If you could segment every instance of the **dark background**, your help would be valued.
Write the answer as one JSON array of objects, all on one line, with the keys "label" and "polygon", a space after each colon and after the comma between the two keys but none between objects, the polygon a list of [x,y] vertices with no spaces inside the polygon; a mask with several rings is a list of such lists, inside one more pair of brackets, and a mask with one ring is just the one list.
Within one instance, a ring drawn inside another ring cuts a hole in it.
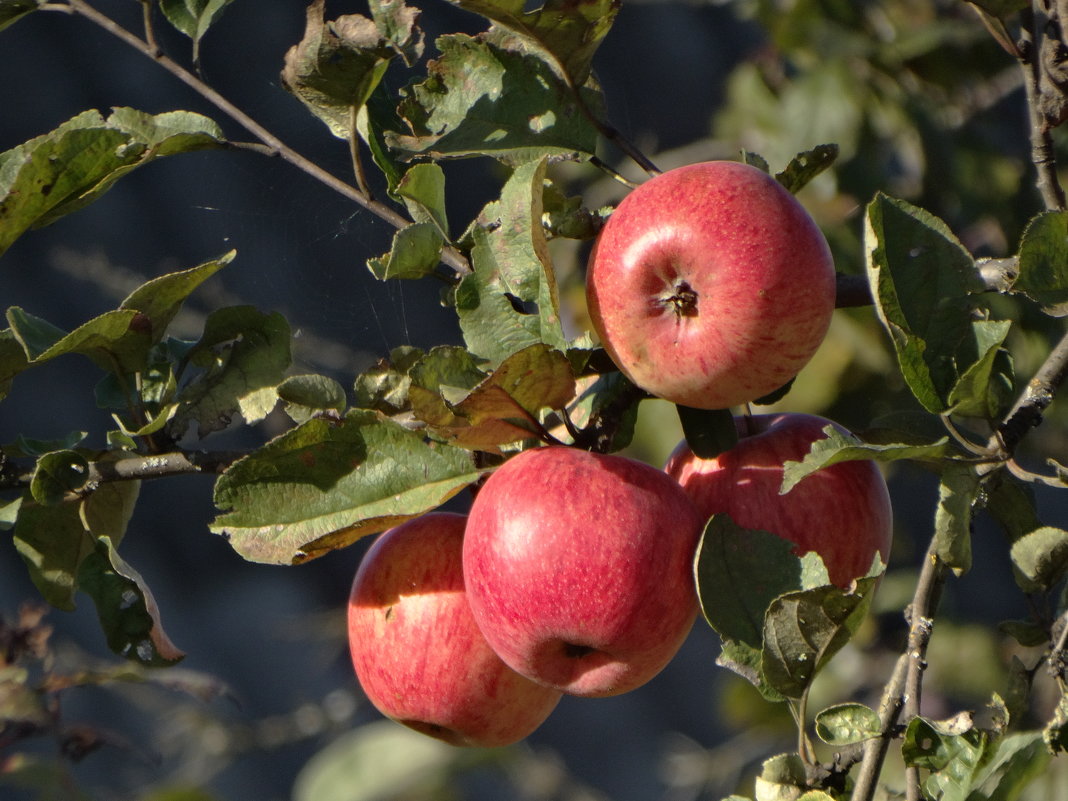
[{"label": "dark background", "polygon": [[[353,375],[400,344],[427,346],[460,340],[452,312],[437,303],[438,288],[425,282],[376,283],[364,267],[365,258],[387,251],[393,230],[283,162],[249,153],[210,152],[165,159],[127,177],[101,200],[45,229],[28,233],[0,259],[0,306],[17,305],[67,330],[115,306],[131,288],[147,278],[198,264],[236,247],[238,259],[193,298],[178,324],[194,334],[198,315],[235,301],[285,313],[297,332],[294,372],[327,372],[349,387]],[[376,715],[359,698],[343,644],[343,608],[361,545],[295,569],[246,564],[206,528],[214,516],[210,477],[182,477],[146,484],[121,552],[153,589],[168,634],[188,655],[181,667],[219,677],[234,695],[176,715],[157,699],[93,689],[66,694],[65,716],[103,722],[127,743],[92,754],[78,771],[106,797],[136,797],[141,782],[156,782],[180,767],[224,799],[284,799],[300,767],[334,735]],[[720,745],[733,735],[724,724],[724,675],[714,664],[718,648],[712,631],[700,623],[677,660],[650,685],[624,697],[595,701],[568,699],[524,747],[557,755],[576,780],[617,801],[641,801],[668,796],[663,771],[665,752]],[[763,33],[719,4],[626,3],[596,60],[613,122],[648,152],[668,150],[708,136],[729,68],[764,44]],[[0,35],[0,152],[49,130],[85,109],[127,106],[156,113],[183,107],[211,115],[236,140],[245,134],[163,70],[82,20],[57,13],[37,13]],[[300,39],[304,24],[303,2],[234,2],[202,44],[202,69],[210,83],[290,144],[344,178],[351,172],[346,148],[281,88],[278,76],[285,50]],[[59,437],[72,430],[103,431],[111,424],[89,401],[96,373],[89,363],[66,357],[20,376],[0,411],[0,443],[22,432],[38,438]],[[893,487],[899,518],[899,556],[905,566],[916,562],[915,538],[927,531],[935,490],[927,476],[899,469]],[[1000,589],[1012,586],[1004,558],[994,556],[1001,566],[968,578],[949,594],[948,607],[980,621],[1008,616]],[[500,184],[494,165],[480,161],[450,166],[452,220],[468,220]],[[110,659],[91,604],[84,597],[76,613],[51,612],[56,641],[95,658]],[[8,537],[0,539],[0,612],[37,595]],[[478,19],[441,3],[426,2],[423,22],[429,33],[478,29]],[[193,739],[205,753],[195,761],[184,746],[154,739],[170,714],[170,729]],[[127,0],[95,4],[136,30],[140,8]],[[157,30],[167,51],[184,56],[189,44],[160,20]],[[327,18],[365,10],[359,3],[329,2]],[[314,709],[333,711],[337,721],[317,724]],[[996,537],[981,537],[977,549],[998,549]],[[492,799],[501,790],[492,786],[470,791]],[[271,420],[256,437],[279,430]],[[294,741],[273,748],[271,737]]]}]

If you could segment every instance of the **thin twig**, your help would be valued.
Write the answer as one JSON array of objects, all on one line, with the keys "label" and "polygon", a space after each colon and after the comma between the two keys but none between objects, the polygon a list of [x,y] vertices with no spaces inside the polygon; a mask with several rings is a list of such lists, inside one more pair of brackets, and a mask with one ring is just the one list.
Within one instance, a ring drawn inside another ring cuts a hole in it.
[{"label": "thin twig", "polygon": [[1031,159],[1037,171],[1036,185],[1048,210],[1063,209],[1065,205],[1065,194],[1057,176],[1055,155],[1050,126],[1042,109],[1043,104],[1042,55],[1044,40],[1044,27],[1031,7],[1021,12],[1021,29],[1020,64],[1023,70],[1030,120]]},{"label": "thin twig", "polygon": [[935,546],[933,538],[921,569],[912,601],[908,609],[909,631],[907,646],[885,687],[880,709],[881,735],[865,743],[864,754],[856,777],[852,801],[872,801],[891,740],[895,736],[902,711],[909,715],[918,714],[918,709],[923,669],[928,645],[933,628],[933,618],[946,576],[945,565],[935,552]]}]

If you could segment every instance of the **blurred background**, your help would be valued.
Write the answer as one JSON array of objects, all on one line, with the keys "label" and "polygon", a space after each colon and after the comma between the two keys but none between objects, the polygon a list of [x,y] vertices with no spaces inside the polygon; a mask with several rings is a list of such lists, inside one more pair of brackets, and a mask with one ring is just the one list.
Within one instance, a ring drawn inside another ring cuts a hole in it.
[{"label": "blurred background", "polygon": [[[763,758],[795,746],[789,715],[715,665],[719,642],[700,621],[678,658],[646,688],[611,700],[567,699],[528,742],[500,752],[458,752],[382,721],[362,697],[350,670],[344,637],[344,603],[364,543],[293,569],[247,564],[210,531],[212,478],[193,476],[146,483],[121,553],[153,589],[167,633],[188,655],[180,667],[143,680],[64,692],[63,720],[86,724],[105,744],[64,769],[88,798],[191,801],[550,798],[637,801],[718,798],[744,786]],[[877,190],[908,199],[943,218],[975,255],[1008,256],[1040,204],[1029,168],[1026,112],[1018,66],[987,34],[965,3],[933,0],[688,2],[626,1],[595,62],[613,124],[663,168],[752,149],[780,170],[795,153],[829,141],[841,146],[840,162],[801,195],[828,235],[841,271],[861,271],[863,208]],[[236,302],[285,313],[296,331],[294,372],[321,372],[349,387],[355,375],[397,346],[461,342],[452,311],[440,307],[433,282],[376,282],[363,262],[389,249],[392,229],[279,160],[245,152],[207,152],[166,159],[133,173],[92,206],[21,238],[0,260],[0,300],[68,329],[110,309],[145,279],[201,263],[234,248],[238,259],[192,296],[173,333],[195,336],[207,312]],[[84,21],[61,13],[35,13],[0,34],[0,152],[50,130],[85,109],[196,110],[215,118],[234,140],[248,137],[165,71]],[[303,2],[234,2],[200,45],[204,79],[291,145],[343,178],[351,173],[347,149],[279,85],[282,57],[304,31]],[[1008,683],[1009,648],[994,624],[1028,612],[1013,581],[1001,532],[981,518],[975,536],[975,569],[948,587],[933,648],[927,701],[935,714],[980,706]],[[871,622],[832,664],[812,701],[875,700],[898,650],[917,561],[927,545],[938,487],[917,468],[896,465],[889,475],[898,519],[895,552]],[[780,407],[824,414],[854,428],[911,405],[870,309],[839,311],[826,344]],[[64,357],[20,376],[0,409],[0,443],[21,433],[47,440],[74,430],[105,432],[112,423],[90,401],[97,371],[86,361]],[[49,612],[56,669],[114,665],[88,598],[74,612]],[[494,195],[504,176],[498,164],[477,160],[447,165],[450,219],[466,222]],[[672,408],[649,402],[644,406],[631,455],[659,465],[681,436]],[[12,619],[22,603],[38,597],[9,538],[0,536],[0,612]],[[584,326],[581,292],[585,244],[554,244],[554,255],[575,330]],[[593,207],[619,199],[623,189],[588,166],[564,165],[557,175]],[[481,20],[440,1],[420,1],[429,44],[437,33],[480,30]],[[1065,452],[1066,416],[1055,408],[1023,460]],[[1028,318],[1037,333],[1011,341],[1019,375],[1027,376],[1046,354],[1043,322]],[[250,446],[283,430],[273,416],[256,430],[214,436],[207,448]],[[124,0],[99,0],[93,5],[136,30],[141,6]],[[190,43],[160,20],[156,30],[166,50],[186,63]],[[1068,524],[1064,503],[1051,493],[1039,493],[1046,523]],[[330,1],[326,17],[368,12],[362,3]],[[634,168],[608,147],[603,160],[635,178]],[[1000,312],[1022,318],[1034,313],[1006,302]],[[67,785],[50,798],[79,798]],[[54,755],[55,743],[39,742],[41,755]]]}]

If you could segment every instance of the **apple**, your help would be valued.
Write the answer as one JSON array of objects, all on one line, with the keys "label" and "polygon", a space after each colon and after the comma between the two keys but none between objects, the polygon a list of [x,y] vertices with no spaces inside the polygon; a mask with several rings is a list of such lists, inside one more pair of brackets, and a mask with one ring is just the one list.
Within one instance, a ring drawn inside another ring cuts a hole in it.
[{"label": "apple", "polygon": [[692,565],[701,524],[698,513],[678,484],[658,469],[622,456],[598,454],[567,446],[544,446],[521,452],[496,469],[475,496],[468,518],[463,557],[468,596],[474,617],[492,648],[516,671],[547,686],[576,696],[613,696],[634,689],[654,677],[675,655],[691,628],[698,609]]},{"label": "apple", "polygon": [[492,747],[515,743],[530,734],[549,716],[562,694],[526,679],[507,667],[488,645],[474,621],[465,594],[462,565],[463,536],[467,517],[455,513],[432,512],[404,523],[380,535],[362,559],[351,588],[347,617],[351,658],[357,678],[369,700],[384,715],[418,731],[455,745]]},{"label": "apple", "polygon": [[823,430],[828,424],[847,434],[846,429],[822,417],[797,412],[734,418],[740,439],[734,447],[709,460],[697,457],[683,441],[666,462],[665,471],[679,482],[705,519],[714,514],[726,513],[743,528],[766,530],[794,543],[799,554],[815,550],[823,559],[831,582],[843,588],[869,572],[877,552],[886,564],[892,542],[892,511],[885,479],[874,461],[864,460],[838,462],[806,477],[785,494],[780,494],[784,461],[801,461],[815,441],[825,438]]},{"label": "apple", "polygon": [[757,168],[737,162],[711,161],[680,167],[654,177],[630,192],[612,213],[597,239],[589,259],[586,288],[589,313],[601,343],[621,371],[635,384],[658,397],[693,408],[720,409],[756,400],[787,384],[811,358],[826,335],[835,303],[835,268],[825,237],[800,203],[773,178]]}]

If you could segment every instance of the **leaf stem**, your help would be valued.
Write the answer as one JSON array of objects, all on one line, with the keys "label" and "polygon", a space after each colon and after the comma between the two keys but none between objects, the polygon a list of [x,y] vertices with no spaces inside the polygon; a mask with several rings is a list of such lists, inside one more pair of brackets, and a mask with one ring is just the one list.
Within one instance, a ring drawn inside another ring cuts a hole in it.
[{"label": "leaf stem", "polygon": [[[359,189],[343,181],[286,144],[271,132],[194,74],[161,52],[150,43],[140,38],[82,0],[67,0],[68,8],[49,5],[42,8],[72,12],[90,21],[144,55],[154,61],[252,134],[272,152],[326,186],[359,205],[396,228],[404,228],[412,222],[392,208],[370,197]],[[445,247],[440,260],[459,274],[471,273],[470,263],[456,248]]]}]

